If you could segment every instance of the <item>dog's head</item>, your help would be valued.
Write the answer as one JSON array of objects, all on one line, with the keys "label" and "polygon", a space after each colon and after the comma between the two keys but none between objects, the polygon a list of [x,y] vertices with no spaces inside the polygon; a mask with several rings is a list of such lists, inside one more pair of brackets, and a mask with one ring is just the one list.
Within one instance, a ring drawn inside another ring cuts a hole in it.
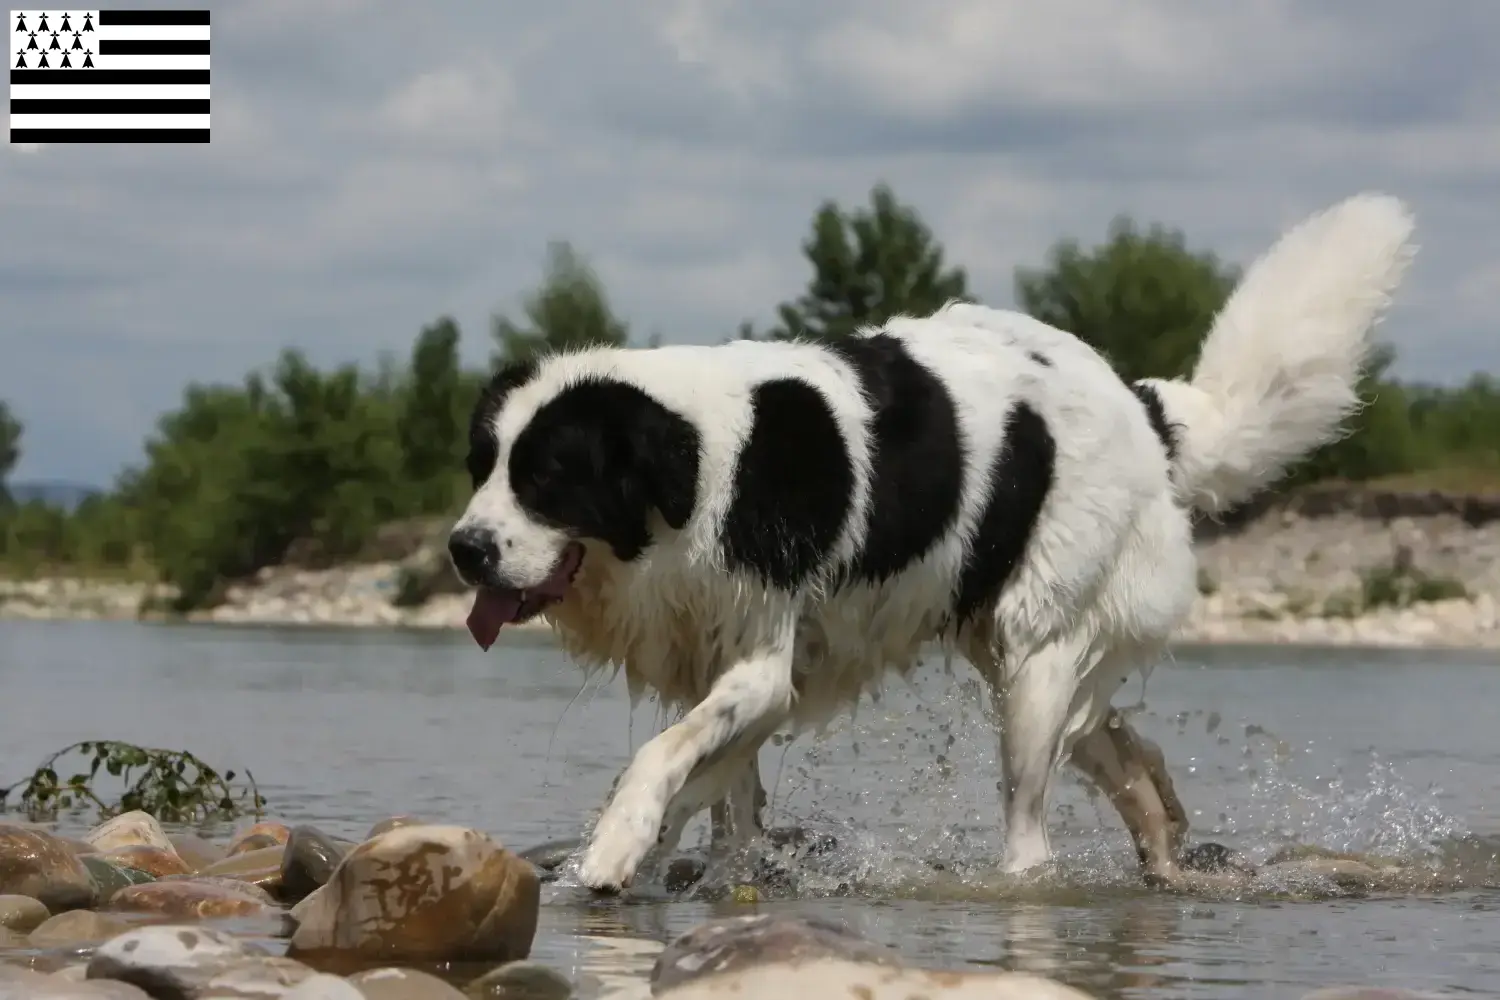
[{"label": "dog's head", "polygon": [[460,579],[477,590],[468,625],[477,643],[488,649],[503,625],[528,620],[565,596],[584,559],[586,539],[603,543],[595,548],[623,561],[635,560],[653,541],[654,511],[673,530],[686,526],[695,504],[700,442],[695,427],[636,386],[600,373],[556,377],[532,363],[509,365],[493,377],[472,414],[467,464],[475,492],[449,537],[449,552]]}]

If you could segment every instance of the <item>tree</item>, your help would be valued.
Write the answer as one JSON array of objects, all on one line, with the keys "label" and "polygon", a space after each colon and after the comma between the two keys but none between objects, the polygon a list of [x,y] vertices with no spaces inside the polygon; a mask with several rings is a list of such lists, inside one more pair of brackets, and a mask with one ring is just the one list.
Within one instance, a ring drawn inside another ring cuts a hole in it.
[{"label": "tree", "polygon": [[1122,216],[1112,222],[1105,244],[1083,251],[1075,240],[1059,241],[1050,251],[1044,268],[1016,270],[1014,295],[1022,310],[1050,325],[1071,332],[1105,355],[1128,382],[1145,377],[1176,377],[1189,372],[1204,336],[1238,280],[1238,269],[1219,260],[1213,253],[1188,251],[1182,233],[1156,224],[1142,232],[1131,219]]},{"label": "tree", "polygon": [[492,332],[498,348],[493,360],[496,367],[507,363],[528,360],[542,353],[593,346],[623,346],[629,339],[629,326],[614,315],[603,287],[597,275],[581,256],[566,242],[556,242],[550,246],[542,285],[523,301],[523,312],[531,327],[521,327],[503,315],[494,317]]},{"label": "tree", "polygon": [[10,506],[12,499],[8,485],[9,477],[20,457],[20,443],[23,427],[13,415],[8,405],[4,401],[0,401],[0,507]]},{"label": "tree", "polygon": [[405,480],[415,492],[414,505],[422,513],[445,512],[458,495],[467,440],[467,420],[479,387],[461,368],[458,350],[460,332],[453,319],[444,316],[421,331],[412,350],[410,367],[405,380],[397,426]]},{"label": "tree", "polygon": [[[845,212],[832,200],[822,203],[814,218],[810,237],[802,244],[802,252],[815,271],[806,292],[795,302],[779,306],[780,327],[770,332],[774,339],[805,338],[827,340],[849,335],[862,326],[878,326],[897,314],[927,316],[951,300],[967,298],[967,278],[963,268],[945,267],[943,250],[914,208],[901,204],[888,186],[881,184],[872,190],[869,207]],[[749,324],[742,326],[739,336],[745,338]]]}]

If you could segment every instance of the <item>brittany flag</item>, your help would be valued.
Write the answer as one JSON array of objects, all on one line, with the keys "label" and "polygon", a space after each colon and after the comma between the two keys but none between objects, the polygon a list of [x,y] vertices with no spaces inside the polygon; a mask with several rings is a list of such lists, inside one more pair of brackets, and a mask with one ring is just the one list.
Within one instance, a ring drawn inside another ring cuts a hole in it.
[{"label": "brittany flag", "polygon": [[210,18],[208,10],[11,10],[10,15],[10,142],[15,143],[144,142],[208,142],[210,138]]}]

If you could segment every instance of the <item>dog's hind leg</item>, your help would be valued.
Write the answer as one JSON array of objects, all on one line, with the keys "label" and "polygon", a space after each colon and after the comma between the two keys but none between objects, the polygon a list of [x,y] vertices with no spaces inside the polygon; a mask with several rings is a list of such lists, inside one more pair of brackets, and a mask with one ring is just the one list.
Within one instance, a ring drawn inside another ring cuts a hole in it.
[{"label": "dog's hind leg", "polygon": [[[655,843],[673,802],[700,768],[717,768],[733,756],[753,753],[785,720],[793,699],[792,666],[796,613],[784,614],[754,653],[741,659],[715,680],[707,696],[680,721],[641,747],[597,823],[578,875],[582,884],[601,891],[617,891],[631,884],[640,862]],[[722,793],[695,804],[698,810],[723,797]]]},{"label": "dog's hind leg", "polygon": [[1158,746],[1135,733],[1117,711],[1111,708],[1102,724],[1078,740],[1072,749],[1071,761],[1115,806],[1133,839],[1145,878],[1152,883],[1165,883],[1177,875],[1177,865],[1188,826],[1188,818],[1166,772],[1164,758]]}]

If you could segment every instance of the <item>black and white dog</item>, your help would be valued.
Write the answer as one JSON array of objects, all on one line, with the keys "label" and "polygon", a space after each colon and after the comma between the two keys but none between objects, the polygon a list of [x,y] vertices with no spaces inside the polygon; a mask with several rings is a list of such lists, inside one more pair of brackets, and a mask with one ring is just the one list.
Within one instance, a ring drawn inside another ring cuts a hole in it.
[{"label": "black and white dog", "polygon": [[1187,821],[1155,748],[1131,732],[1109,702],[1124,680],[1151,668],[1197,595],[1190,511],[1219,512],[1272,482],[1292,462],[1333,437],[1352,408],[1370,333],[1408,265],[1413,221],[1402,202],[1363,194],[1305,220],[1251,266],[1210,332],[1191,380],[1124,383],[1099,354],[1074,337],[1017,313],[955,303],[926,318],[899,318],[836,344],[746,342],[640,350],[590,349],[504,369],[495,376],[473,415],[468,465],[476,491],[450,536],[450,554],[462,579],[478,589],[468,626],[485,649],[505,624],[545,614],[567,649],[585,665],[622,669],[633,695],[650,690],[683,717],[639,749],[599,819],[578,868],[581,883],[608,892],[628,886],[653,845],[675,846],[687,821],[708,806],[722,807],[731,847],[759,829],[757,751],[774,730],[824,724],[893,671],[910,671],[927,643],[969,659],[992,689],[1001,728],[1007,872],[1021,872],[1048,860],[1048,787],[1059,761],[1072,760],[1116,804],[1151,877],[1176,876]]}]

